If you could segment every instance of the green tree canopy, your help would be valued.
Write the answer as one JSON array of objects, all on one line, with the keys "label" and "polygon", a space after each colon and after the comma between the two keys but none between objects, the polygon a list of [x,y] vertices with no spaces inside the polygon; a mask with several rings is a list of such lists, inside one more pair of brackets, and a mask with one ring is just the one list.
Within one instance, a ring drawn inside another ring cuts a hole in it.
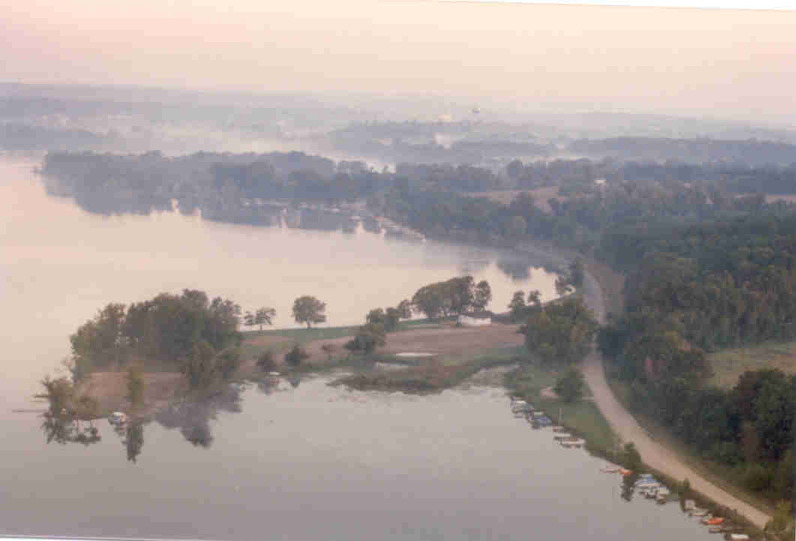
[{"label": "green tree canopy", "polygon": [[566,402],[572,402],[582,399],[585,388],[585,383],[583,375],[576,367],[570,367],[563,375],[558,378],[554,388],[555,392]]},{"label": "green tree canopy", "polygon": [[262,307],[257,309],[253,317],[253,325],[259,325],[261,332],[263,328],[263,325],[272,325],[273,319],[276,315],[276,310],[272,308],[268,307]]},{"label": "green tree canopy", "polygon": [[531,314],[526,323],[522,328],[527,348],[545,364],[552,365],[570,364],[580,361],[589,351],[598,325],[592,313],[579,297],[569,297],[560,302],[549,304]]},{"label": "green tree canopy", "polygon": [[429,318],[434,319],[441,315],[445,317],[464,313],[471,310],[484,308],[491,298],[491,290],[487,282],[483,281],[476,285],[472,276],[463,276],[424,286],[415,293],[412,299],[412,304],[414,308],[423,313]]},{"label": "green tree canopy", "polygon": [[241,337],[237,330],[240,312],[239,306],[228,299],[216,298],[210,301],[203,291],[185,289],[180,296],[163,293],[150,300],[132,304],[125,309],[124,305],[112,303],[101,310],[96,317],[82,325],[70,338],[75,365],[79,372],[86,373],[92,369],[123,363],[130,359],[155,359],[179,363],[191,355],[196,344],[205,340],[215,351],[240,343]]},{"label": "green tree canopy", "polygon": [[322,302],[318,299],[312,296],[302,296],[294,300],[292,311],[294,319],[297,323],[306,324],[308,329],[314,324],[325,322],[326,318],[325,312],[326,308],[326,304]]}]

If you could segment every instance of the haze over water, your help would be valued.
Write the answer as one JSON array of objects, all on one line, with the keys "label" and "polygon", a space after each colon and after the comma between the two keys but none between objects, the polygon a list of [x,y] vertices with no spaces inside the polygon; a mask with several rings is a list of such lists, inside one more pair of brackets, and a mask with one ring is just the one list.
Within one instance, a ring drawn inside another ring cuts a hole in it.
[{"label": "haze over water", "polygon": [[[162,292],[179,293],[183,288],[202,289],[212,296],[226,297],[240,304],[244,311],[266,306],[277,308],[276,327],[295,326],[290,313],[293,300],[300,295],[314,295],[327,303],[328,326],[360,325],[369,309],[396,305],[423,285],[465,274],[489,281],[494,295],[490,308],[504,312],[514,290],[540,289],[543,299],[553,299],[555,275],[531,266],[527,256],[492,250],[442,244],[400,241],[361,231],[357,234],[243,226],[210,222],[176,213],[107,217],[85,213],[69,200],[48,197],[32,169],[36,162],[0,159],[0,271],[2,279],[2,306],[0,321],[9,339],[2,352],[4,371],[2,400],[23,404],[36,389],[39,380],[69,354],[69,335],[109,302],[131,303],[146,300]],[[498,268],[497,262],[510,266],[513,272],[527,271],[526,277],[511,278]]]},{"label": "haze over water", "polygon": [[466,272],[488,279],[494,291],[493,309],[500,311],[515,289],[540,289],[545,299],[552,298],[554,276],[534,267],[528,276],[515,281],[496,267],[496,261],[507,261],[516,273],[529,261],[492,251],[433,243],[407,243],[363,232],[352,234],[232,226],[174,214],[106,217],[85,213],[68,200],[48,197],[27,160],[4,159],[0,164],[0,211],[2,292],[0,322],[5,331],[0,388],[0,534],[167,537],[215,539],[364,540],[378,539],[441,540],[577,539],[597,534],[599,539],[633,540],[709,539],[706,529],[682,514],[676,504],[661,507],[637,497],[630,503],[620,498],[620,477],[598,472],[604,462],[576,449],[562,452],[549,431],[533,431],[524,420],[512,417],[504,390],[494,387],[465,387],[425,397],[380,393],[360,393],[327,386],[328,376],[230,391],[229,403],[203,405],[190,420],[162,418],[143,425],[140,454],[129,462],[124,441],[103,419],[95,422],[102,440],[92,446],[47,444],[38,413],[11,410],[40,407],[30,400],[41,380],[68,352],[68,335],[106,303],[139,301],[161,292],[190,287],[233,299],[250,309],[266,303],[280,310],[277,325],[288,325],[289,304],[297,294],[315,294],[329,303],[329,324],[357,324],[369,308],[394,304],[423,284]]}]

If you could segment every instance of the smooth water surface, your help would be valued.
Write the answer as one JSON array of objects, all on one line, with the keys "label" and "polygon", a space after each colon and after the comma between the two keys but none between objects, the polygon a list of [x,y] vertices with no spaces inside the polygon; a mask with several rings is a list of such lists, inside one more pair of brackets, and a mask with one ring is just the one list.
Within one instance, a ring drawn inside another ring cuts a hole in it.
[{"label": "smooth water surface", "polygon": [[39,380],[69,354],[68,336],[109,302],[131,303],[144,300],[163,292],[179,293],[184,287],[197,289],[238,302],[244,311],[267,305],[276,309],[275,327],[296,326],[290,317],[293,300],[302,295],[313,295],[327,303],[328,326],[361,324],[370,308],[394,306],[424,285],[467,273],[489,282],[494,293],[490,309],[504,312],[514,290],[539,289],[544,300],[555,297],[555,275],[535,266],[526,254],[427,242],[402,241],[367,232],[344,233],[221,224],[175,213],[114,216],[94,215],[79,209],[71,200],[47,196],[39,178],[32,172],[36,162],[0,158],[0,325],[6,338],[0,356],[4,377],[0,379],[0,406],[21,408],[36,389]]},{"label": "smooth water surface", "polygon": [[211,402],[168,411],[131,433],[116,433],[105,419],[96,422],[100,440],[90,445],[49,443],[31,398],[44,375],[52,372],[68,351],[68,335],[107,302],[132,302],[188,287],[235,300],[248,310],[266,304],[279,310],[278,325],[289,325],[289,307],[296,296],[312,293],[328,303],[329,325],[358,324],[370,308],[395,304],[426,283],[465,273],[490,280],[494,294],[492,309],[502,311],[514,290],[538,289],[551,299],[554,277],[516,254],[433,243],[402,242],[363,232],[352,234],[232,226],[171,214],[105,217],[85,213],[68,200],[49,198],[31,170],[33,162],[0,160],[0,320],[4,338],[0,359],[0,534],[168,537],[212,539],[359,540],[509,540],[513,539],[682,540],[709,539],[706,529],[681,514],[676,503],[660,507],[646,500],[622,500],[619,477],[598,472],[602,462],[579,450],[563,450],[546,430],[536,431],[512,415],[503,390],[486,387],[453,390],[432,396],[352,392],[328,385],[325,377],[236,389]]},{"label": "smooth water surface", "polygon": [[565,450],[553,441],[551,430],[533,430],[524,419],[513,417],[503,390],[484,386],[453,390],[432,396],[353,392],[327,385],[328,379],[319,377],[263,389],[251,384],[222,409],[209,408],[209,418],[195,419],[200,427],[164,421],[171,430],[156,421],[143,426],[143,443],[135,462],[128,461],[125,443],[104,419],[97,422],[102,440],[93,446],[43,444],[44,435],[36,430],[34,416],[9,423],[4,439],[18,458],[16,464],[0,461],[0,474],[8,491],[0,510],[2,532],[96,536],[185,537],[208,539],[357,540],[509,540],[513,539],[612,540],[708,540],[707,528],[682,514],[677,503],[661,506],[635,495],[629,503],[621,498],[621,477],[599,471],[604,462],[580,450]]}]

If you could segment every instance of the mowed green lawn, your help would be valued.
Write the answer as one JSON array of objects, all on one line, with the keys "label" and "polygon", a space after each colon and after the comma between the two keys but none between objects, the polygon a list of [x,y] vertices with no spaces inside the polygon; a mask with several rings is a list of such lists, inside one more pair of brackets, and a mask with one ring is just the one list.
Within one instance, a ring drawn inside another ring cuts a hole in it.
[{"label": "mowed green lawn", "polygon": [[796,341],[794,342],[768,342],[750,346],[719,351],[708,355],[714,374],[710,381],[711,384],[724,388],[732,388],[737,382],[739,377],[744,371],[771,368],[777,368],[788,374],[796,373]]}]

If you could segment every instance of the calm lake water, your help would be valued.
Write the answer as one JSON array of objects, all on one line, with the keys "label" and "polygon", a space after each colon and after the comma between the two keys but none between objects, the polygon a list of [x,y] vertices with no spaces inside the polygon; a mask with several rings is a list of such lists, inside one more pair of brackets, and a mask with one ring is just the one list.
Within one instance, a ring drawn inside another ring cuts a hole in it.
[{"label": "calm lake water", "polygon": [[327,302],[330,325],[359,323],[370,307],[393,305],[427,283],[467,272],[490,281],[494,294],[493,309],[502,310],[515,289],[539,289],[545,298],[552,298],[554,277],[518,255],[435,243],[400,242],[364,232],[349,234],[230,226],[172,214],[105,218],[83,212],[67,200],[48,198],[27,161],[0,159],[0,321],[5,339],[0,354],[0,534],[169,537],[213,539],[357,540],[524,539],[675,540],[710,539],[706,529],[682,514],[676,504],[658,506],[645,499],[622,500],[619,477],[598,472],[603,462],[580,450],[562,450],[545,430],[535,431],[511,414],[503,389],[474,386],[425,397],[352,391],[328,386],[326,377],[236,389],[212,403],[171,412],[139,428],[134,449],[104,420],[96,422],[101,440],[91,445],[47,443],[38,413],[13,411],[41,407],[30,400],[42,376],[53,371],[68,352],[68,335],[107,302],[132,302],[189,286],[235,300],[248,310],[266,304],[279,310],[277,325],[287,325],[291,301],[300,294],[313,294]]}]

